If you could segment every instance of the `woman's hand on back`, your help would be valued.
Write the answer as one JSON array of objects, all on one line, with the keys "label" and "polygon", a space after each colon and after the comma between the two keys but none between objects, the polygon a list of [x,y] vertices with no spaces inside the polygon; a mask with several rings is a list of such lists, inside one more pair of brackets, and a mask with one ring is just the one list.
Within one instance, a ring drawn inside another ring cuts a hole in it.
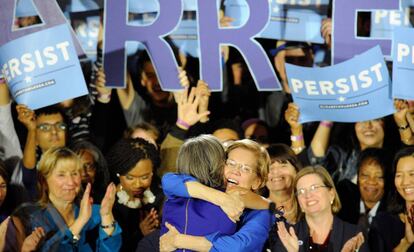
[{"label": "woman's hand on back", "polygon": [[241,188],[239,189],[228,190],[219,201],[220,201],[219,207],[220,205],[220,207],[229,218],[234,222],[235,222],[239,221],[239,217],[240,217],[244,210],[244,204],[241,198],[241,195],[245,194],[245,189]]}]

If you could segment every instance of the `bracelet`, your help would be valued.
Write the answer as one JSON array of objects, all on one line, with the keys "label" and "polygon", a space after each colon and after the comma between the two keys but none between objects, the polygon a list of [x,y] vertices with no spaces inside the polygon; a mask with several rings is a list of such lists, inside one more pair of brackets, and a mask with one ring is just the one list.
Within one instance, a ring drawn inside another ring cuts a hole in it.
[{"label": "bracelet", "polygon": [[176,123],[180,125],[186,129],[189,129],[191,126],[186,122],[179,118],[178,118]]},{"label": "bracelet", "polygon": [[116,221],[114,220],[111,224],[107,225],[102,225],[101,223],[100,227],[103,229],[114,228],[116,225]]},{"label": "bracelet", "polygon": [[304,139],[303,135],[296,135],[298,136],[291,135],[290,137],[291,141],[300,141]]},{"label": "bracelet", "polygon": [[332,122],[328,121],[322,121],[321,120],[320,125],[325,127],[328,128],[332,128],[333,124]]},{"label": "bracelet", "polygon": [[404,126],[398,126],[398,129],[402,131],[403,130],[405,130],[409,128],[409,125],[407,124]]}]

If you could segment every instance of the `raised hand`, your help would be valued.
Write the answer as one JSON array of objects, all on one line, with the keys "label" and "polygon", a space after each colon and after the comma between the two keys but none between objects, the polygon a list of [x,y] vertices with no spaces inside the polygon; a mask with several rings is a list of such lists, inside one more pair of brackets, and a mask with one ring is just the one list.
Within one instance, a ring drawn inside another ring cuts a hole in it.
[{"label": "raised hand", "polygon": [[178,70],[179,74],[178,75],[179,81],[180,79],[180,84],[184,89],[179,91],[174,91],[173,94],[174,98],[177,103],[182,99],[182,97],[184,94],[185,88],[189,88],[190,84],[188,77],[185,70],[182,69],[184,68],[179,67]]},{"label": "raised hand", "polygon": [[351,252],[358,251],[361,246],[364,242],[364,237],[361,231],[358,234],[351,238],[346,242],[341,250],[341,252]]},{"label": "raised hand", "polygon": [[234,20],[234,18],[228,16],[224,16],[224,14],[220,19],[220,27],[222,28],[226,27],[230,27],[231,26],[231,22],[235,21]]},{"label": "raised hand", "polygon": [[146,216],[142,215],[140,216],[140,220],[139,227],[141,231],[141,233],[145,236],[149,234],[155,230],[159,225],[159,217],[156,210],[153,207],[148,214]]},{"label": "raised hand", "polygon": [[179,234],[180,234],[176,228],[167,222],[165,224],[167,228],[169,231],[160,237],[160,252],[167,252],[174,251],[179,248],[175,247],[175,240]]},{"label": "raised hand", "polygon": [[96,75],[95,86],[96,84],[96,89],[98,93],[97,99],[102,103],[108,103],[110,102],[112,89],[106,87],[106,79],[105,74],[103,68],[101,68],[97,71]]},{"label": "raised hand", "polygon": [[[209,88],[207,83],[202,80],[199,80],[197,84],[196,91],[196,95],[200,97],[199,103],[198,112],[201,113],[208,111],[209,99],[211,95],[211,91]],[[208,116],[205,116],[200,119],[200,122],[206,122],[209,120]]]},{"label": "raised hand", "polygon": [[332,33],[332,20],[331,18],[327,18],[322,21],[321,30],[321,34],[329,48],[331,47],[331,43],[332,39],[331,37]]},{"label": "raised hand", "polygon": [[177,102],[177,109],[178,117],[177,115],[178,121],[177,126],[184,129],[188,129],[188,126],[191,126],[198,122],[202,118],[209,115],[210,111],[200,112],[199,113],[198,109],[200,98],[200,96],[196,94],[196,89],[192,87],[189,96],[188,93],[188,88],[185,88],[183,93]]},{"label": "raised hand", "polygon": [[42,238],[45,237],[45,232],[43,228],[41,227],[36,227],[29,236],[27,236],[23,242],[21,250],[21,252],[28,252],[37,251],[37,247]]},{"label": "raised hand", "polygon": [[408,110],[408,104],[405,100],[395,99],[394,102],[394,106],[396,110],[396,111],[394,114],[394,118],[397,125],[398,126],[400,127],[405,126],[407,125],[407,121],[406,117]]},{"label": "raised hand", "polygon": [[10,96],[7,84],[6,83],[5,79],[1,78],[0,79],[0,105],[5,105],[9,103],[10,101]]},{"label": "raised hand", "polygon": [[80,205],[79,215],[77,219],[81,224],[85,225],[89,220],[91,216],[92,212],[92,208],[93,200],[90,196],[91,189],[91,185],[92,184],[88,183],[84,192],[83,196],[81,200]]},{"label": "raised hand", "polygon": [[288,107],[285,112],[285,120],[287,121],[291,128],[297,128],[301,126],[301,125],[299,122],[299,114],[300,116],[299,108],[296,104],[292,103],[290,103],[289,102]]},{"label": "raised hand", "polygon": [[107,188],[105,195],[101,202],[100,214],[101,216],[112,215],[112,209],[115,201],[116,187],[114,183],[110,183]]},{"label": "raised hand", "polygon": [[287,230],[284,222],[277,222],[277,226],[278,228],[277,232],[280,239],[285,248],[288,252],[295,252],[299,251],[299,241],[292,226],[289,229],[289,233]]},{"label": "raised hand", "polygon": [[18,119],[29,131],[31,130],[35,130],[36,128],[36,116],[34,111],[30,109],[25,105],[21,104],[20,104],[16,106],[16,108],[18,115]]}]

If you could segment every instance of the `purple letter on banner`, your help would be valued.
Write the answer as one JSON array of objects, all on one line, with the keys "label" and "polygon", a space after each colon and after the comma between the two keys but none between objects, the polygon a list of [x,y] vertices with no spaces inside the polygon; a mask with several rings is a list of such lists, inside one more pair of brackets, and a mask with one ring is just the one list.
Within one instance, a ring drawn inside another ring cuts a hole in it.
[{"label": "purple letter on banner", "polygon": [[334,43],[332,56],[334,64],[340,63],[377,45],[380,45],[384,55],[390,55],[391,49],[391,40],[365,39],[358,39],[356,36],[356,20],[357,10],[365,10],[384,9],[388,10],[393,9],[399,9],[399,0],[388,0],[384,1],[372,0],[334,0],[334,7],[333,15],[334,25],[334,36],[333,41]]},{"label": "purple letter on banner", "polygon": [[156,71],[162,88],[164,90],[170,91],[182,89],[178,77],[178,66],[175,60],[172,49],[162,37],[173,30],[181,19],[182,13],[182,5],[181,0],[159,0],[160,6],[158,17],[151,25],[145,26],[132,26],[126,24],[127,16],[127,0],[105,0],[105,30],[104,51],[105,57],[104,65],[106,76],[107,86],[120,87],[124,86],[125,80],[125,41],[138,41],[144,43],[147,49]]},{"label": "purple letter on banner", "polygon": [[14,12],[17,0],[1,0],[0,15],[0,46],[5,44],[10,41],[14,40],[29,34],[43,30],[62,24],[67,24],[67,25],[71,32],[72,37],[78,56],[86,55],[83,50],[72,29],[65,18],[56,0],[34,0],[35,7],[38,11],[40,16],[44,23],[43,25],[34,26],[27,29],[21,29],[14,31],[12,31],[14,20],[15,13]]},{"label": "purple letter on banner", "polygon": [[276,76],[272,66],[263,48],[252,38],[256,35],[261,33],[268,23],[270,14],[269,4],[269,0],[247,0],[250,8],[250,16],[245,25],[240,28],[219,28],[217,1],[198,0],[198,7],[199,37],[200,53],[201,78],[207,82],[212,90],[217,91],[222,90],[221,79],[221,74],[222,66],[221,61],[220,44],[226,44],[231,45],[236,47],[244,57],[251,73],[256,83],[258,90],[281,90],[280,84]]}]

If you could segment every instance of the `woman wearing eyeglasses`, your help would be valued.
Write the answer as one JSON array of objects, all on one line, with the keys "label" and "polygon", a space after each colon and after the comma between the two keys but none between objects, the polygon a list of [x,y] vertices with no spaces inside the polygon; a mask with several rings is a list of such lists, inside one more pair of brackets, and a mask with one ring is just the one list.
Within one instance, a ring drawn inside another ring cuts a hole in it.
[{"label": "woman wearing eyeglasses", "polygon": [[[190,249],[200,251],[262,251],[263,246],[267,238],[271,220],[270,212],[266,210],[263,211],[246,209],[240,218],[237,231],[231,235],[226,235],[219,232],[215,232],[204,236],[194,236],[182,233],[180,233],[173,225],[165,224],[169,231],[160,238],[160,251],[170,251],[178,249]],[[225,186],[227,192],[234,190],[242,189],[256,192],[265,186],[269,165],[270,159],[266,150],[254,141],[245,139],[231,143],[226,150],[227,156],[223,171]],[[181,179],[176,177],[176,180],[169,183],[162,183],[170,187],[163,190],[175,191],[177,194],[177,184],[185,183],[186,191],[177,196],[199,198],[213,203],[220,202],[220,199],[211,196],[217,195],[216,190],[202,185],[198,182],[189,180],[188,176]],[[212,215],[207,217],[204,223],[197,223],[201,226],[209,226],[209,217],[213,220],[218,217]],[[251,207],[248,203],[245,207]]]},{"label": "woman wearing eyeglasses", "polygon": [[286,251],[290,252],[303,251],[367,251],[367,247],[364,243],[364,239],[362,234],[356,225],[351,224],[344,222],[334,215],[341,209],[341,204],[332,179],[326,169],[320,166],[309,166],[299,171],[295,179],[294,184],[295,191],[300,208],[304,214],[304,218],[292,227],[286,228],[285,223],[281,222],[277,222],[278,230],[278,238],[271,251]]}]

